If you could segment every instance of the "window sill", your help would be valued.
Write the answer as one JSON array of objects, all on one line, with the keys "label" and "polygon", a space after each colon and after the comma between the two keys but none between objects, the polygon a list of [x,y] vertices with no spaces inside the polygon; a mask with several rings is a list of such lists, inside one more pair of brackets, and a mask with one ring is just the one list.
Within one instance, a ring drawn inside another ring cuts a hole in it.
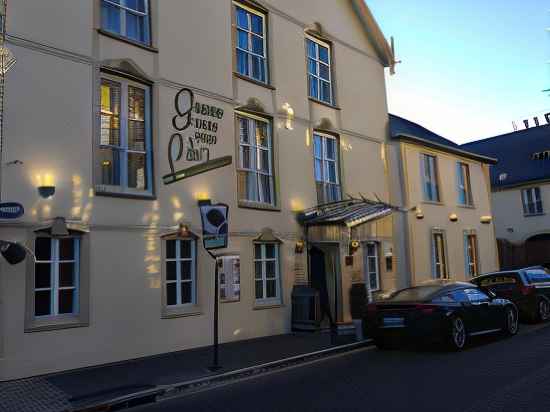
[{"label": "window sill", "polygon": [[476,206],[472,204],[470,205],[461,204],[457,204],[457,207],[468,209],[476,209]]},{"label": "window sill", "polygon": [[279,212],[281,211],[281,208],[273,205],[255,202],[242,200],[238,200],[238,207],[240,208],[253,209],[266,211]]},{"label": "window sill", "polygon": [[171,308],[166,306],[163,308],[161,318],[164,319],[169,319],[195,316],[199,316],[204,314],[202,310],[199,306],[195,305],[191,305],[187,306],[183,306]]},{"label": "window sill", "polygon": [[263,310],[274,309],[283,308],[286,306],[285,305],[281,303],[275,304],[271,304],[269,303],[263,304],[259,302],[256,302],[253,307],[253,310]]},{"label": "window sill", "polygon": [[234,77],[238,78],[242,80],[247,81],[253,84],[272,90],[276,90],[276,88],[270,84],[261,82],[245,75],[243,75],[237,72],[233,72]]},{"label": "window sill", "polygon": [[101,29],[97,29],[98,33],[107,37],[109,37],[113,39],[118,40],[123,42],[154,53],[158,53],[159,51],[158,49],[149,45],[143,44],[120,35]]},{"label": "window sill", "polygon": [[315,103],[331,108],[337,110],[341,110],[341,108],[333,104],[324,102],[320,100],[316,99],[312,97],[308,97],[308,100]]},{"label": "window sill", "polygon": [[542,213],[536,213],[524,214],[523,216],[527,218],[532,217],[543,216],[547,214],[544,212],[540,212]]},{"label": "window sill", "polygon": [[126,192],[117,190],[113,187],[106,188],[102,188],[96,185],[95,188],[95,195],[97,196],[114,197],[130,199],[153,200],[157,199],[156,195],[154,195],[148,192]]},{"label": "window sill", "polygon": [[423,204],[427,204],[439,206],[444,206],[444,203],[440,201],[436,201],[424,200],[422,202]]},{"label": "window sill", "polygon": [[64,316],[62,317],[53,317],[41,319],[33,319],[30,324],[25,326],[24,332],[28,333],[50,331],[60,330],[72,328],[85,327],[89,327],[89,322],[83,321],[80,317],[76,316]]}]

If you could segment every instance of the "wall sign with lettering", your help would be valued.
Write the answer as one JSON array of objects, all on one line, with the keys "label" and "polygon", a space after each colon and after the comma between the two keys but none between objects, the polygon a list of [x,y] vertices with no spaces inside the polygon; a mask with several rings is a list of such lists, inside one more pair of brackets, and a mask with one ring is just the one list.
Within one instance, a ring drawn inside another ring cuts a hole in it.
[{"label": "wall sign with lettering", "polygon": [[[232,156],[225,156],[211,159],[211,152],[216,146],[218,141],[219,121],[223,119],[224,109],[195,101],[194,93],[189,89],[183,88],[176,94],[174,103],[176,114],[172,119],[172,125],[175,131],[170,138],[168,148],[168,160],[171,172],[163,177],[163,181],[166,185],[215,169],[232,164]],[[176,170],[176,162],[184,162],[188,163],[187,167]]]}]

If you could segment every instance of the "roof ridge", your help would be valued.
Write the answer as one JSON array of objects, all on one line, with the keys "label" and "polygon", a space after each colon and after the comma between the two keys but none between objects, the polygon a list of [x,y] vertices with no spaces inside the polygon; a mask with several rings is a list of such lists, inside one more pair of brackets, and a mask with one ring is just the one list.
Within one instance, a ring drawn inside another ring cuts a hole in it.
[{"label": "roof ridge", "polygon": [[511,132],[493,136],[476,140],[459,145],[462,146],[466,146],[476,144],[482,142],[488,141],[489,140],[496,139],[512,135],[518,135],[522,134],[526,132],[531,132],[538,129],[545,128],[550,128],[550,124],[547,124],[538,126],[535,127],[531,127],[526,129],[518,130]]}]

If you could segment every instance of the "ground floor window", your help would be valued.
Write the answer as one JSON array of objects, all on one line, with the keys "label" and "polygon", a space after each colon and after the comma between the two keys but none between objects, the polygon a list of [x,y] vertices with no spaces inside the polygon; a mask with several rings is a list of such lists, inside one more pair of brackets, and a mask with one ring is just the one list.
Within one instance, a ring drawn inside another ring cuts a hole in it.
[{"label": "ground floor window", "polygon": [[80,261],[80,239],[75,237],[58,238],[46,237],[36,237],[35,242],[35,250],[36,260],[34,274],[34,316],[39,317],[78,314],[79,310],[79,283]]},{"label": "ground floor window", "polygon": [[255,273],[255,294],[256,302],[262,304],[281,304],[280,278],[279,259],[279,245],[275,243],[255,243],[255,253],[254,257]]},{"label": "ground floor window", "polygon": [[366,281],[369,282],[369,286],[371,291],[378,291],[380,288],[379,258],[378,252],[379,250],[377,242],[368,242],[365,247],[365,265]]},{"label": "ground floor window", "polygon": [[176,306],[196,304],[196,241],[193,239],[166,239],[166,278],[165,282],[166,294],[166,306]]},{"label": "ground floor window", "polygon": [[477,238],[476,234],[472,233],[465,233],[464,238],[465,257],[466,263],[466,274],[472,277],[478,275],[478,257],[477,242]]},{"label": "ground floor window", "polygon": [[446,253],[446,249],[444,232],[440,231],[433,231],[432,234],[432,256],[433,276],[437,279],[448,279],[448,271]]}]

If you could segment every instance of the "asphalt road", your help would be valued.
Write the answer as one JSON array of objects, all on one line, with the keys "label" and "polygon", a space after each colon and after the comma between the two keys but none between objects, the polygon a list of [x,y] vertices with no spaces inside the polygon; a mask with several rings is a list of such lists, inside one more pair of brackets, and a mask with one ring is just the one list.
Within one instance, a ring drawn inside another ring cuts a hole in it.
[{"label": "asphalt road", "polygon": [[408,350],[382,351],[372,348],[270,374],[147,406],[133,409],[140,412],[221,411],[356,411],[379,412],[407,411],[440,412],[550,412],[550,326],[524,326],[518,336],[511,338],[480,338],[464,352],[450,353],[431,350]]}]

